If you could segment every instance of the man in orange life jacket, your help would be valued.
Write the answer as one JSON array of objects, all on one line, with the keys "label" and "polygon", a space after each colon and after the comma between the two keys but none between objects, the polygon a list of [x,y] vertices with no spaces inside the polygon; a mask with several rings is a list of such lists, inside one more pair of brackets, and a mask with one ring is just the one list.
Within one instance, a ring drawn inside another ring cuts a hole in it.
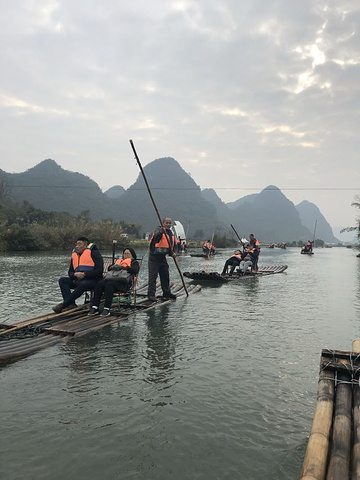
[{"label": "man in orange life jacket", "polygon": [[68,310],[76,307],[75,300],[81,296],[86,291],[94,289],[95,285],[103,276],[103,259],[95,244],[89,242],[86,237],[81,236],[76,241],[75,248],[73,251],[67,277],[60,277],[59,284],[63,298],[63,302],[52,308],[55,313],[60,313],[64,310]]},{"label": "man in orange life jacket", "polygon": [[261,246],[260,248],[260,243],[257,238],[255,238],[253,234],[250,234],[249,236],[250,244],[251,249],[252,247],[253,252],[252,254],[254,266],[254,270],[258,271],[258,259],[260,254]]},{"label": "man in orange life jacket", "polygon": [[[169,266],[166,259],[166,255],[175,256],[174,250],[175,244],[175,239],[171,230],[172,220],[168,216],[162,219],[162,225],[155,229],[150,239],[149,250],[148,275],[148,298],[152,301],[156,301],[156,282],[158,274],[159,274],[164,298],[176,299],[176,296],[170,292]],[[170,247],[168,241],[170,241]]]}]

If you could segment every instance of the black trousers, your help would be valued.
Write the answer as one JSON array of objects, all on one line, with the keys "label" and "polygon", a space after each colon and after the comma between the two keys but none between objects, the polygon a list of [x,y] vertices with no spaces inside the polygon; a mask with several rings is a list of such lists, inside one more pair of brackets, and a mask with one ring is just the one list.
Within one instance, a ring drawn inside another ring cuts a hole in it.
[{"label": "black trousers", "polygon": [[170,291],[169,266],[165,255],[159,255],[149,254],[148,271],[148,296],[155,296],[156,290],[156,284],[157,276],[160,276],[161,287],[164,295],[169,295]]},{"label": "black trousers", "polygon": [[59,280],[59,284],[63,298],[63,306],[66,307],[70,305],[70,304],[74,304],[76,299],[80,297],[84,292],[92,290],[95,286],[98,280],[87,280],[85,279],[78,282],[74,282],[68,277],[61,277]]},{"label": "black trousers", "polygon": [[225,263],[222,273],[223,274],[227,273],[228,268],[229,266],[231,267],[230,272],[233,273],[233,272],[237,266],[239,266],[241,260],[236,257],[230,257]]},{"label": "black trousers", "polygon": [[97,283],[94,290],[94,297],[92,302],[92,306],[98,307],[102,297],[104,293],[105,296],[104,307],[109,308],[111,307],[114,293],[116,292],[127,293],[129,285],[127,279],[123,282],[107,280],[103,279],[98,282]]}]

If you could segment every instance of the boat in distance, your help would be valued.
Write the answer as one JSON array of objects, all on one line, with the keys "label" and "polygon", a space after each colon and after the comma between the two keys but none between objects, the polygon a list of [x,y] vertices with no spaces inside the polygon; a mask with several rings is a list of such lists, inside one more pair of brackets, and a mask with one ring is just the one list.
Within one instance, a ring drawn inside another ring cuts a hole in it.
[{"label": "boat in distance", "polygon": [[266,266],[260,266],[257,271],[253,270],[241,275],[235,271],[232,275],[226,274],[223,275],[217,272],[207,272],[203,270],[196,272],[183,272],[184,277],[203,282],[218,282],[225,283],[233,281],[237,281],[252,278],[260,277],[279,273],[283,273],[288,267],[287,265],[270,265]]}]

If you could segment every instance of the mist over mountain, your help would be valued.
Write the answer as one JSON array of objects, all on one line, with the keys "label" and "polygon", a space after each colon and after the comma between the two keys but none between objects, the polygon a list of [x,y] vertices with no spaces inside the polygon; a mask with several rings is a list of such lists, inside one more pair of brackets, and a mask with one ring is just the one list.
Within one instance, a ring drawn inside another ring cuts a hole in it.
[{"label": "mist over mountain", "polygon": [[[314,204],[306,200],[304,200],[295,207],[299,214],[301,219],[302,224],[308,228],[312,233],[311,239],[312,239],[315,231],[315,238],[323,239],[325,241],[329,243],[338,243],[339,241],[334,235],[332,229],[329,224],[321,213],[318,207]],[[315,223],[316,225],[316,231],[315,228]]]},{"label": "mist over mountain", "polygon": [[[296,207],[276,186],[270,185],[257,194],[248,195],[234,202],[224,203],[213,189],[202,190],[174,158],[168,157],[155,160],[143,168],[160,214],[181,222],[186,230],[189,226],[189,238],[193,237],[196,232],[202,231],[201,235],[208,238],[216,229],[225,232],[231,231],[230,224],[234,225],[240,235],[247,237],[252,232],[263,242],[288,242],[294,240],[307,240],[312,238],[315,217],[318,221],[318,232],[316,237],[328,242],[337,242],[328,223],[315,205],[304,201]],[[115,185],[103,193],[96,182],[81,173],[66,171],[53,160],[47,159],[25,172],[17,174],[1,172],[8,183],[12,200],[19,202],[26,200],[38,208],[49,211],[64,211],[75,215],[87,210],[91,218],[96,220],[108,218],[117,221],[128,221],[141,227],[142,232],[151,231],[159,222],[141,174],[130,188],[126,190],[121,186]]]}]

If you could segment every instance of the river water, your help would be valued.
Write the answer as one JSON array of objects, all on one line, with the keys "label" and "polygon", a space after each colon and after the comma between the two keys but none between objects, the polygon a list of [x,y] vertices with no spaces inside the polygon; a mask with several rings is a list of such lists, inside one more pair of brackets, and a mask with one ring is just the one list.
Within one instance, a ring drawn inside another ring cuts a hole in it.
[{"label": "river water", "polygon": [[[344,248],[317,249],[313,256],[299,255],[299,249],[273,250],[262,248],[260,264],[288,264],[286,273],[216,286],[204,286],[201,292],[146,313],[141,313],[97,332],[0,367],[1,394],[0,478],[36,480],[188,480],[259,480],[296,480],[299,476],[315,406],[321,348],[349,350],[353,339],[360,337],[360,262],[355,251]],[[64,255],[29,254],[1,254],[1,321],[13,322],[46,311],[61,300],[56,279],[67,271],[69,258]],[[179,260],[183,271],[196,270],[219,271],[231,250],[210,260],[182,256]],[[145,258],[140,279],[146,279],[146,262]],[[171,279],[177,280],[177,272],[171,264]]]}]

